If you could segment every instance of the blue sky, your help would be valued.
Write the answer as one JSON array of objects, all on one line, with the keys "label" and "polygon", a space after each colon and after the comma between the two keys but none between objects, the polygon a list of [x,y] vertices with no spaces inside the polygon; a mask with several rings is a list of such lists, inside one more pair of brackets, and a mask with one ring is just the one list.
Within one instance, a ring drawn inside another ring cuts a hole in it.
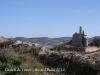
[{"label": "blue sky", "polygon": [[83,26],[82,27],[87,35],[89,36],[87,37],[100,36],[100,0],[0,0],[0,35],[6,37],[67,37],[65,36],[71,37],[75,32],[79,32],[79,26]]}]

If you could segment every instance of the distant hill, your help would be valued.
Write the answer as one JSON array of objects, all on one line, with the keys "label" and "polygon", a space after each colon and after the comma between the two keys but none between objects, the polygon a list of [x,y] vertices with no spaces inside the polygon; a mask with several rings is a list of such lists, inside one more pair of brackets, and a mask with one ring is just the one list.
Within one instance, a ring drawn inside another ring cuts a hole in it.
[{"label": "distant hill", "polygon": [[[53,38],[43,37],[29,38],[21,37],[18,37],[14,38],[14,39],[26,42],[39,43],[45,45],[50,45],[59,44],[63,42],[67,43],[68,42],[73,39],[71,38],[73,37],[67,37]],[[89,38],[88,39],[89,43],[92,41],[93,37]],[[100,36],[94,36],[99,38],[100,38]]]},{"label": "distant hill", "polygon": [[59,44],[63,42],[67,42],[71,40],[73,38],[71,37],[67,37],[53,38],[43,37],[29,38],[21,37],[18,37],[14,38],[14,39],[26,42],[38,43],[46,45],[50,45]]},{"label": "distant hill", "polygon": [[13,39],[19,40],[25,42],[29,42],[29,40],[27,38],[23,37],[17,37]]}]

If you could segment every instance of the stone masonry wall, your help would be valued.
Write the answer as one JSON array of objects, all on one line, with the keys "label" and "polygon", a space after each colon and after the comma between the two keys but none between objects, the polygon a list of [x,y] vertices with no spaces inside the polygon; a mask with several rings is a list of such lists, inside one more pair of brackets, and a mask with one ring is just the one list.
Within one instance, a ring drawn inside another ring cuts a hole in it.
[{"label": "stone masonry wall", "polygon": [[91,52],[99,50],[100,48],[99,48],[95,46],[91,47],[92,46],[88,47],[85,47],[85,52]]},{"label": "stone masonry wall", "polygon": [[85,51],[85,48],[83,47],[73,47],[67,48],[68,47],[64,48],[64,50],[71,51]]},{"label": "stone masonry wall", "polygon": [[80,34],[75,33],[73,36],[72,41],[72,45],[76,47],[81,47],[82,43],[82,35]]},{"label": "stone masonry wall", "polygon": [[70,51],[78,51],[91,52],[100,50],[100,46],[99,48],[95,46],[90,46],[86,47],[75,47],[65,48],[65,50]]}]

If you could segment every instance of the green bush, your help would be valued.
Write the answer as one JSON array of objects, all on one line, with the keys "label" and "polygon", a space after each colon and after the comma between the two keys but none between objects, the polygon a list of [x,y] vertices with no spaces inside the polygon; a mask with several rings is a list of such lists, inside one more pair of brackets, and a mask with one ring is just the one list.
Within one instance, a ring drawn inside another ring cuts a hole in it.
[{"label": "green bush", "polygon": [[93,42],[89,44],[92,46],[94,46],[92,45],[99,47],[100,47],[100,38],[94,37],[92,41]]}]

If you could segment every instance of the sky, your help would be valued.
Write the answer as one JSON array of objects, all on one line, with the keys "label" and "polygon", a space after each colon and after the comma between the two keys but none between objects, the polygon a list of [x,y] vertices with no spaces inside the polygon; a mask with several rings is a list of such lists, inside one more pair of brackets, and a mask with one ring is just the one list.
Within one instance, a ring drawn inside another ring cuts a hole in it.
[{"label": "sky", "polygon": [[35,37],[48,37],[52,38],[57,37],[72,37],[72,36],[76,31],[78,34],[80,25],[83,29],[85,33],[88,37],[100,36],[100,0],[0,0],[0,36],[9,37],[28,37],[26,38]]}]

